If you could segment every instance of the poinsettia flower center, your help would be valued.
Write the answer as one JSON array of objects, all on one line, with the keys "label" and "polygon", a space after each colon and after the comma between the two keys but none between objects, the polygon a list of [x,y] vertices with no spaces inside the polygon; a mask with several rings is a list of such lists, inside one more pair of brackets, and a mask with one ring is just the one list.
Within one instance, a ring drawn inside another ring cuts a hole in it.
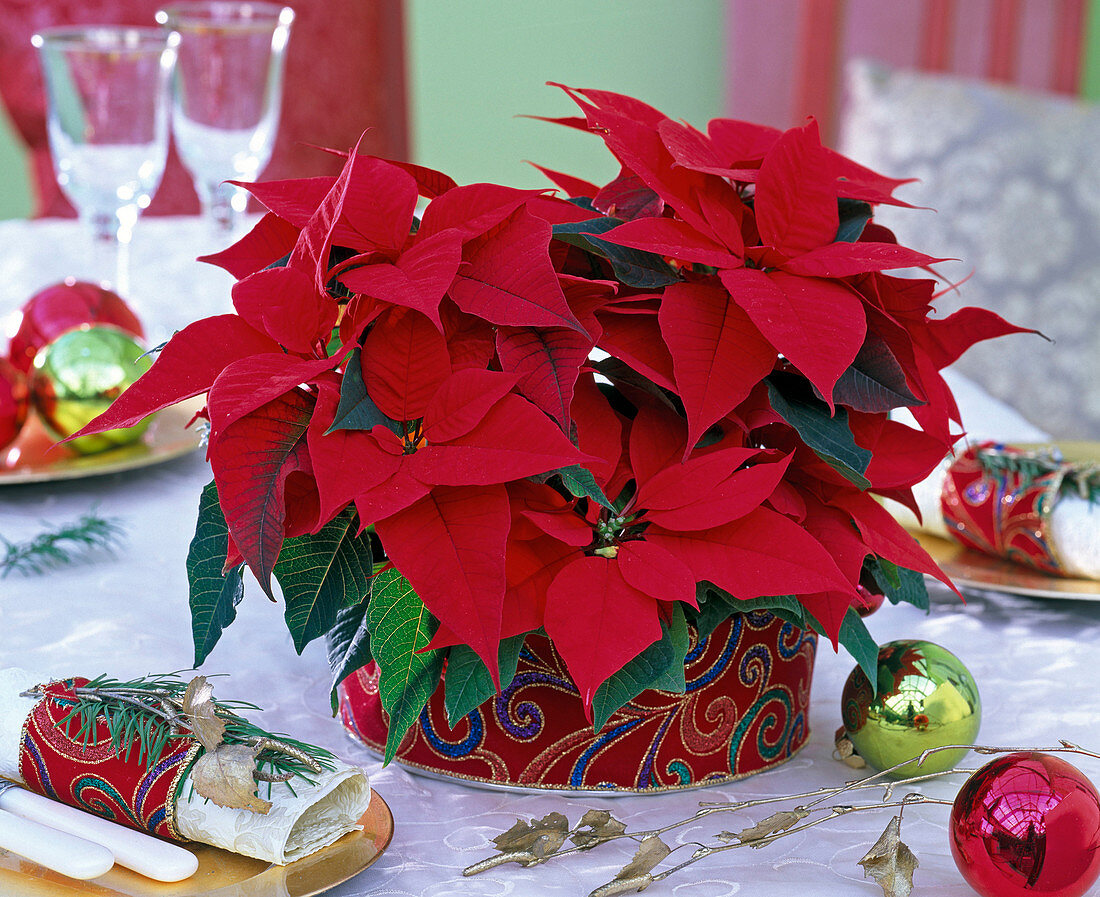
[{"label": "poinsettia flower center", "polygon": [[405,431],[402,441],[403,455],[410,455],[415,453],[417,449],[427,444],[427,441],[422,431],[422,419],[418,419],[417,421],[405,421]]},{"label": "poinsettia flower center", "polygon": [[613,515],[605,511],[594,525],[595,537],[595,547],[591,550],[594,555],[610,558],[616,557],[619,543],[638,536],[640,531],[632,527],[638,515],[621,513]]}]

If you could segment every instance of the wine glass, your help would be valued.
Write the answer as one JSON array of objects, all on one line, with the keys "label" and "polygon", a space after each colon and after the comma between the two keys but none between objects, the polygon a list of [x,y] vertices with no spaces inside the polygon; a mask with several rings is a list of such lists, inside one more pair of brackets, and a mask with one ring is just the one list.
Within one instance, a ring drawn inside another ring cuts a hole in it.
[{"label": "wine glass", "polygon": [[157,22],[179,35],[179,55],[172,88],[172,122],[174,139],[181,159],[192,177],[206,216],[221,235],[236,229],[247,204],[246,191],[224,181],[255,181],[270,159],[279,122],[285,56],[294,10],[271,3],[222,0],[196,0],[169,5],[156,13]]},{"label": "wine glass", "polygon": [[175,61],[178,38],[153,27],[83,26],[46,29],[33,36],[32,43],[39,51],[46,93],[48,139],[57,182],[93,235],[93,277],[125,296],[129,293],[128,249],[136,221],[155,193],[164,171],[168,146],[168,79]]}]

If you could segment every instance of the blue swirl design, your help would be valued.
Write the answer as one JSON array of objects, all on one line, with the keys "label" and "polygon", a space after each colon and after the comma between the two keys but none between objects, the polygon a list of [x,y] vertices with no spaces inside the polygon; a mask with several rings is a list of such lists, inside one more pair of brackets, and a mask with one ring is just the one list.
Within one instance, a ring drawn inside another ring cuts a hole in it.
[{"label": "blue swirl design", "polygon": [[[744,615],[737,615],[732,618],[732,625],[729,637],[722,654],[698,679],[688,682],[686,690],[689,694],[704,687],[720,675],[728,665],[731,658],[738,648],[744,626]],[[710,639],[699,642],[702,646]]]},{"label": "blue swirl design", "polygon": [[773,760],[782,753],[788,741],[792,720],[792,700],[786,689],[778,687],[769,690],[763,694],[748,708],[731,737],[729,760],[731,770],[736,770],[736,755],[739,747],[748,730],[756,721],[765,706],[774,701],[779,701],[786,710],[786,723],[782,732],[773,745],[768,745],[765,739],[765,731],[779,723],[778,716],[775,712],[769,712],[761,717],[760,727],[757,738],[757,746],[761,757],[766,760]]},{"label": "blue swirl design", "polygon": [[817,636],[811,630],[798,628],[787,622],[783,622],[777,641],[777,648],[779,655],[782,659],[788,660],[796,656],[807,642],[816,647]]},{"label": "blue swirl design", "polygon": [[772,621],[775,618],[771,611],[761,609],[757,609],[748,612],[744,615],[748,617],[750,625],[756,628],[766,628]]},{"label": "blue swirl design", "polygon": [[88,775],[76,780],[73,785],[73,795],[78,802],[92,813],[116,822],[119,816],[115,811],[99,794],[103,794],[117,803],[136,826],[141,827],[141,823],[127,805],[122,795],[109,783],[100,777]]},{"label": "blue swirl design", "polygon": [[[135,810],[140,817],[144,815],[144,803],[149,791],[159,778],[166,772],[172,769],[185,759],[187,755],[187,750],[183,750],[163,759],[154,767],[145,774],[140,783],[136,793]],[[155,827],[147,821],[146,828],[152,832]]]},{"label": "blue swirl design", "polygon": [[32,759],[37,770],[39,779],[48,796],[54,799],[58,799],[56,792],[51,783],[48,770],[37,747],[29,735],[24,737],[23,745],[24,749]]},{"label": "blue swirl design", "polygon": [[741,682],[746,685],[752,685],[760,681],[765,683],[770,680],[772,663],[772,657],[770,649],[763,645],[756,645],[747,650],[741,660],[739,672]]},{"label": "blue swirl design", "polygon": [[518,739],[529,739],[537,737],[543,729],[544,720],[541,708],[532,701],[520,701],[512,708],[511,703],[519,690],[532,685],[547,685],[563,689],[577,695],[576,689],[571,681],[540,671],[517,673],[510,685],[495,698],[495,714],[500,725],[509,734]]},{"label": "blue swirl design", "polygon": [[685,656],[685,665],[689,665],[697,660],[702,656],[709,641],[710,636],[699,639],[695,645],[691,647]]},{"label": "blue swirl design", "polygon": [[584,782],[585,774],[588,765],[596,754],[604,747],[628,732],[643,722],[643,718],[636,718],[625,722],[600,737],[581,754],[570,773],[570,786],[575,787],[592,787]]},{"label": "blue swirl design", "polygon": [[657,751],[659,750],[665,735],[676,713],[667,713],[661,725],[651,741],[634,787],[645,788],[651,787],[653,783],[653,769]]},{"label": "blue swirl design", "polygon": [[456,744],[443,740],[435,731],[427,707],[421,710],[419,725],[426,740],[436,751],[445,756],[455,759],[466,757],[473,753],[480,745],[484,736],[484,721],[480,710],[473,711],[464,718],[470,722],[470,731],[466,738]]}]

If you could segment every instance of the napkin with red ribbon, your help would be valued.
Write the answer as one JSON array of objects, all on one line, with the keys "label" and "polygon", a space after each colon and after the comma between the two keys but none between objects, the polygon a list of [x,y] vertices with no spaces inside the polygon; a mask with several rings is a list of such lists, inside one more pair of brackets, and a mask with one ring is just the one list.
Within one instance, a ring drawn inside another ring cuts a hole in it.
[{"label": "napkin with red ribbon", "polygon": [[914,491],[923,514],[920,528],[949,538],[967,547],[1057,576],[1100,579],[1100,463],[1064,460],[1057,447],[1027,448],[989,441],[970,446],[947,461]]},{"label": "napkin with red ribbon", "polygon": [[101,717],[85,732],[69,715],[79,699],[76,690],[89,682],[79,678],[52,681],[18,669],[0,669],[0,776],[24,783],[31,790],[122,824],[169,839],[205,843],[275,863],[287,863],[312,853],[356,828],[370,801],[370,789],[365,771],[333,760],[310,777],[260,784],[255,808],[224,806],[202,796],[195,787],[196,762],[204,751],[198,740],[183,733],[155,744],[155,753],[145,756],[152,742],[139,743],[137,738],[120,741]]}]

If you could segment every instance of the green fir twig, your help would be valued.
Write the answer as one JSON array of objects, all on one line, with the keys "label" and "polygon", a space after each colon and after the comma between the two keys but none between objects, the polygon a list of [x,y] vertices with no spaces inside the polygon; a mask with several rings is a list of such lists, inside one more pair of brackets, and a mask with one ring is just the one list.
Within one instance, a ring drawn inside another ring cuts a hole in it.
[{"label": "green fir twig", "polygon": [[100,552],[113,554],[124,539],[125,531],[117,519],[101,517],[92,510],[75,521],[51,530],[46,530],[24,542],[12,542],[0,535],[0,578],[6,578],[12,571],[26,576],[40,574],[53,567],[74,563],[82,558],[86,559]]},{"label": "green fir twig", "polygon": [[1028,451],[1007,449],[996,446],[989,446],[978,450],[977,455],[978,463],[986,472],[995,476],[1010,474],[1018,476],[1025,485],[1030,486],[1037,479],[1055,474],[1053,485],[1055,493],[1075,494],[1092,502],[1100,501],[1100,464],[1093,462],[1067,462],[1057,446]]}]

